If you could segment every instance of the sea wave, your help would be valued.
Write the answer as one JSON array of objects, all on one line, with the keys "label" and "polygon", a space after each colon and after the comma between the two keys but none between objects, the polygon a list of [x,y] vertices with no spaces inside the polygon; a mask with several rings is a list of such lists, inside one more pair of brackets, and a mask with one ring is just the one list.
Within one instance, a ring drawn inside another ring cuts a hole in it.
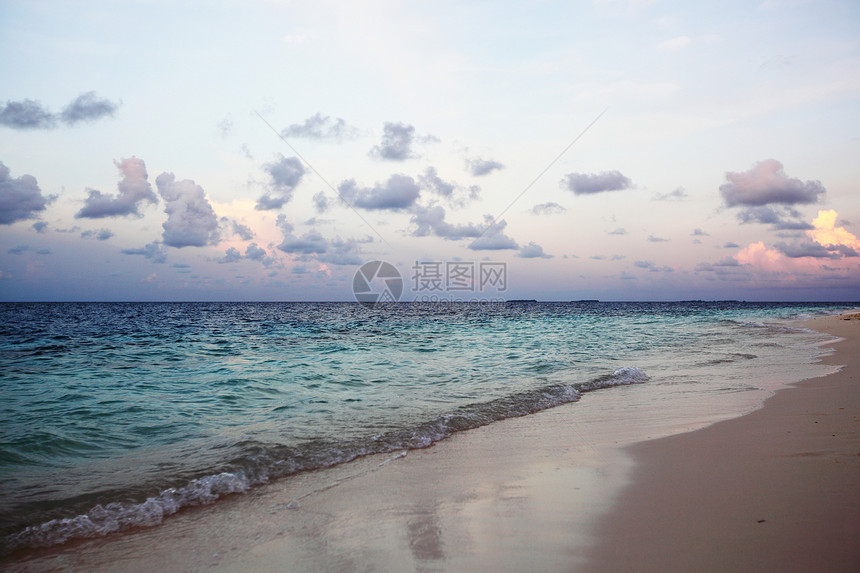
[{"label": "sea wave", "polygon": [[649,376],[637,367],[626,367],[586,382],[548,385],[485,402],[470,404],[412,427],[395,430],[360,439],[341,442],[329,441],[311,441],[295,446],[249,442],[237,444],[241,453],[217,471],[191,481],[184,487],[165,489],[141,502],[111,502],[96,505],[84,514],[54,519],[28,527],[4,538],[0,554],[6,555],[23,548],[46,547],[77,539],[100,537],[138,527],[156,526],[183,508],[209,504],[227,495],[243,493],[270,480],[302,472],[334,466],[367,455],[426,448],[456,433],[484,426],[503,419],[525,416],[567,403],[578,401],[583,393],[613,387],[648,382]]}]

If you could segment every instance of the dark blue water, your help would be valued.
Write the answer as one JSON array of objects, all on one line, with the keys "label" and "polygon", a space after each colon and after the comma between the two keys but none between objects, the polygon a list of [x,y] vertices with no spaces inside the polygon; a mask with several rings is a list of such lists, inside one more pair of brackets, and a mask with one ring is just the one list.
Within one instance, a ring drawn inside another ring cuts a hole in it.
[{"label": "dark blue water", "polygon": [[0,531],[4,552],[156,524],[185,506],[204,504],[279,477],[341,463],[364,454],[425,447],[456,432],[575,401],[590,390],[630,384],[653,385],[695,378],[695,390],[704,396],[745,387],[753,364],[773,370],[815,360],[811,345],[821,337],[781,325],[789,318],[847,308],[841,304],[666,303],[398,304],[366,308],[357,304],[253,303],[46,303],[0,305]]}]

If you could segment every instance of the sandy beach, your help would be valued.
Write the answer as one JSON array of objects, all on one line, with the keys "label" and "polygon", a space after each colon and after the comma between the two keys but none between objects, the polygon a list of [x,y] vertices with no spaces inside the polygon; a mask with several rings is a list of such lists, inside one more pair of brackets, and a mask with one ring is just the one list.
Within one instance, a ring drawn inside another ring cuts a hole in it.
[{"label": "sandy beach", "polygon": [[[779,391],[758,411],[695,431],[659,438],[666,427],[641,413],[649,408],[636,401],[645,393],[637,385],[589,394],[582,402],[460,433],[425,450],[371,456],[323,471],[297,475],[206,507],[184,511],[159,526],[108,538],[75,543],[3,565],[9,570],[200,571],[465,571],[860,571],[860,436],[857,431],[860,395],[857,391],[860,321],[830,317],[813,320],[805,326],[843,337],[826,361],[845,366],[840,372]],[[626,420],[625,424],[607,423],[607,419]]]},{"label": "sandy beach", "polygon": [[834,346],[838,351],[825,359],[846,368],[825,378],[809,380],[777,393],[759,411],[694,432],[638,444],[629,449],[636,462],[631,485],[625,490],[612,512],[601,518],[596,530],[600,543],[589,552],[589,571],[860,571],[860,413],[860,398],[858,374],[860,354],[860,314],[850,316],[817,318],[804,326],[844,338]]}]

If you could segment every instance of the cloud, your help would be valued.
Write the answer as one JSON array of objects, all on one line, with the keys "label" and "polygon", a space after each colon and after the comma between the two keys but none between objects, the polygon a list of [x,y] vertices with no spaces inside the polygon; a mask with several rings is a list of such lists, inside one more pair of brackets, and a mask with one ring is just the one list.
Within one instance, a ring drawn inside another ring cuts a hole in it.
[{"label": "cloud", "polygon": [[38,233],[43,234],[47,232],[48,228],[48,223],[47,223],[43,221],[38,221],[32,225],[32,228]]},{"label": "cloud", "polygon": [[317,258],[322,262],[338,265],[354,265],[361,264],[363,261],[359,254],[361,252],[360,241],[353,239],[345,239],[335,238],[330,242],[331,248],[328,252]]},{"label": "cloud", "polygon": [[278,153],[278,159],[263,166],[264,171],[268,174],[270,182],[267,191],[259,198],[255,209],[260,210],[267,210],[280,209],[283,205],[291,200],[294,190],[300,183],[302,178],[306,171],[301,161],[296,157],[285,157]]},{"label": "cloud", "polygon": [[633,186],[631,180],[618,171],[609,171],[598,174],[591,174],[573,173],[567,174],[561,182],[562,187],[564,187],[578,195],[583,194],[591,194],[609,191],[625,190]]},{"label": "cloud", "polygon": [[346,180],[339,185],[338,190],[342,198],[350,204],[355,207],[371,210],[399,210],[406,209],[412,206],[418,198],[420,193],[420,187],[411,177],[400,174],[394,174],[383,184],[378,183],[372,188],[360,188],[353,179]]},{"label": "cloud", "polygon": [[552,255],[545,254],[541,246],[533,242],[529,242],[529,243],[521,248],[518,254],[519,257],[524,258],[543,258],[545,259],[552,258]]},{"label": "cloud", "polygon": [[627,230],[624,228],[616,228],[608,233],[608,234],[613,235],[617,235],[621,236],[627,234]]},{"label": "cloud", "polygon": [[659,201],[674,200],[682,200],[688,196],[684,188],[680,187],[668,193],[659,193],[655,194],[654,199]]},{"label": "cloud", "polygon": [[518,244],[515,240],[504,233],[504,229],[507,224],[505,220],[494,222],[491,216],[486,216],[485,218],[489,226],[482,236],[479,237],[467,247],[472,250],[511,250],[520,248]]},{"label": "cloud", "polygon": [[753,223],[771,224],[773,230],[787,230],[792,231],[813,229],[812,225],[803,221],[796,219],[801,216],[798,211],[790,207],[778,205],[774,207],[770,206],[761,206],[749,207],[738,212],[738,219],[742,224]]},{"label": "cloud", "polygon": [[290,230],[285,232],[284,239],[278,247],[281,251],[292,254],[308,255],[315,254],[322,254],[326,252],[329,246],[328,242],[318,231],[314,229],[297,238],[293,233],[290,225]]},{"label": "cloud", "polygon": [[812,222],[813,229],[807,230],[807,235],[814,241],[829,248],[844,246],[853,249],[860,249],[860,239],[848,231],[843,227],[835,227],[838,214],[835,210],[820,210],[817,217]]},{"label": "cloud", "polygon": [[450,203],[455,205],[462,206],[466,204],[468,200],[473,200],[479,198],[480,187],[476,186],[470,186],[467,190],[454,183],[448,182],[440,178],[435,167],[430,166],[425,169],[425,173],[419,176],[418,181],[420,187],[426,189],[443,198]]},{"label": "cloud", "polygon": [[661,272],[668,273],[675,272],[673,268],[666,266],[660,267],[651,261],[639,260],[634,262],[635,267],[647,270],[650,272]]},{"label": "cloud", "polygon": [[325,253],[328,249],[328,241],[316,230],[312,230],[300,237],[290,236],[285,238],[278,247],[282,251],[295,254],[320,254]]},{"label": "cloud", "polygon": [[419,176],[419,182],[422,187],[432,192],[445,198],[451,198],[456,189],[456,185],[442,180],[438,175],[435,167],[429,165],[423,175]]},{"label": "cloud", "polygon": [[190,180],[175,181],[174,174],[165,172],[156,177],[156,184],[159,193],[166,203],[165,208],[168,218],[163,224],[163,241],[165,245],[178,248],[189,246],[204,246],[210,244],[216,244],[219,240],[219,232],[218,219],[202,188]]},{"label": "cloud", "polygon": [[0,124],[13,129],[23,130],[34,129],[54,129],[60,121],[69,127],[81,122],[94,121],[103,117],[112,116],[118,108],[118,104],[106,99],[98,98],[95,93],[91,91],[80,95],[63,109],[60,114],[56,114],[47,109],[37,100],[27,99],[16,101],[7,101],[5,105],[0,105]]},{"label": "cloud", "polygon": [[480,157],[475,157],[477,158],[466,159],[466,167],[473,176],[484,176],[489,174],[496,170],[501,170],[505,168],[503,164],[497,161],[491,160],[486,160]]},{"label": "cloud", "polygon": [[81,122],[87,122],[94,121],[103,117],[112,116],[118,108],[117,104],[109,100],[97,97],[94,91],[90,91],[79,96],[64,108],[60,115],[61,120],[66,124],[71,126]]},{"label": "cloud", "polygon": [[783,170],[783,165],[775,159],[769,159],[758,163],[748,171],[740,173],[726,172],[727,183],[721,185],[719,189],[727,207],[739,206],[756,207],[774,204],[785,205],[807,204],[819,201],[825,190],[819,181],[809,181],[803,182],[795,178],[789,178]]},{"label": "cloud", "polygon": [[250,227],[239,222],[237,220],[226,217],[221,217],[220,222],[223,226],[224,229],[230,228],[233,234],[237,235],[241,240],[249,240],[253,239],[255,235],[253,231]]},{"label": "cloud", "polygon": [[351,238],[345,240],[338,238],[329,241],[314,229],[298,237],[293,234],[294,227],[287,221],[285,216],[279,215],[277,223],[284,233],[283,241],[278,245],[277,249],[290,254],[297,255],[298,260],[303,260],[315,259],[321,262],[339,265],[349,265],[362,263],[359,255],[361,242],[369,242],[373,240],[359,241]]},{"label": "cloud", "polygon": [[227,138],[231,135],[234,125],[232,115],[228,113],[216,126],[222,138]]},{"label": "cloud", "polygon": [[695,228],[691,234],[691,236],[710,236],[709,233],[708,233],[704,231],[700,228]]},{"label": "cloud", "polygon": [[267,258],[267,252],[265,249],[261,248],[255,243],[251,243],[246,247],[245,257],[249,259],[258,261],[262,261]]},{"label": "cloud", "polygon": [[412,232],[413,236],[420,237],[432,235],[451,240],[459,240],[465,238],[477,238],[482,235],[484,227],[473,224],[452,224],[445,221],[446,213],[443,207],[437,205],[429,207],[415,206],[410,223],[416,227]]},{"label": "cloud", "polygon": [[158,198],[150,186],[144,161],[134,156],[114,163],[123,177],[118,184],[118,195],[109,195],[93,189],[88,190],[88,196],[85,200],[84,206],[74,217],[79,218],[99,218],[130,215],[140,217],[139,207],[142,202],[157,203]]},{"label": "cloud", "polygon": [[559,214],[565,212],[567,209],[559,204],[554,202],[549,202],[545,203],[534,205],[530,211],[533,215],[544,215]]},{"label": "cloud", "polygon": [[11,178],[9,169],[0,161],[0,224],[8,225],[20,220],[25,220],[35,218],[39,212],[44,211],[46,207],[55,197],[51,196],[47,197],[43,196],[36,180],[32,175],[23,175],[17,178]]},{"label": "cloud", "polygon": [[413,143],[417,141],[423,143],[434,141],[438,141],[437,137],[430,135],[416,138],[415,128],[411,125],[402,123],[385,122],[383,128],[383,135],[381,143],[373,147],[369,153],[373,157],[385,160],[400,161],[417,157],[412,150]]},{"label": "cloud", "polygon": [[668,242],[669,240],[670,239],[663,238],[653,235],[649,235],[647,239],[650,242],[656,243],[663,242]]},{"label": "cloud", "polygon": [[142,248],[123,249],[121,252],[127,255],[142,255],[147,259],[154,263],[165,263],[167,259],[167,249],[163,244],[156,242],[147,244]]},{"label": "cloud", "polygon": [[723,246],[723,248],[739,248],[739,246],[737,243],[731,242],[726,242]]},{"label": "cloud", "polygon": [[323,191],[318,191],[312,198],[315,210],[319,213],[324,213],[328,210],[329,206],[329,201],[327,197]]},{"label": "cloud", "polygon": [[7,254],[20,255],[29,250],[29,245],[18,245],[7,250]]},{"label": "cloud", "polygon": [[[816,242],[806,241],[792,244],[778,243],[774,245],[775,249],[790,258],[801,258],[805,257],[820,258],[837,259],[841,258],[842,254],[838,252],[832,252],[822,245]],[[853,252],[853,256],[857,256],[857,252]]]},{"label": "cloud", "polygon": [[696,265],[695,270],[698,271],[713,272],[725,274],[727,272],[726,268],[736,267],[740,267],[740,264],[736,258],[728,256],[716,263],[711,263],[703,262]]},{"label": "cloud", "polygon": [[114,233],[108,229],[104,229],[82,231],[81,237],[87,239],[95,239],[101,241],[107,240],[114,236]]},{"label": "cloud", "polygon": [[0,106],[0,124],[13,129],[23,130],[28,129],[51,129],[56,127],[56,118],[54,114],[42,107],[41,103],[34,100],[26,99],[21,101],[7,101],[5,105]]},{"label": "cloud", "polygon": [[217,260],[218,263],[223,264],[235,263],[241,260],[242,256],[239,250],[234,247],[229,247],[225,253],[225,256],[222,258]]},{"label": "cloud", "polygon": [[347,125],[345,121],[341,118],[337,118],[333,120],[328,116],[323,116],[319,112],[308,118],[302,124],[293,124],[282,130],[281,135],[285,138],[302,138],[318,140],[330,139],[339,140],[354,138],[359,134],[358,129]]}]

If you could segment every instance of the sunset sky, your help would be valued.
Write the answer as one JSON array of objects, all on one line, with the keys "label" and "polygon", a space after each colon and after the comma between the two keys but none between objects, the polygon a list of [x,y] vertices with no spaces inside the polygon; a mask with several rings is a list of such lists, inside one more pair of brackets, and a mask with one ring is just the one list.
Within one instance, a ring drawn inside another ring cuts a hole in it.
[{"label": "sunset sky", "polygon": [[438,291],[440,297],[633,300],[722,299],[860,301],[860,4],[853,0],[820,2],[792,0],[698,2],[595,0],[576,2],[384,2],[214,1],[41,2],[5,0],[0,12],[0,300],[353,300],[353,279],[362,262],[379,260],[393,263],[405,280],[403,301],[416,297],[415,263],[506,263],[507,288],[503,293]]}]

